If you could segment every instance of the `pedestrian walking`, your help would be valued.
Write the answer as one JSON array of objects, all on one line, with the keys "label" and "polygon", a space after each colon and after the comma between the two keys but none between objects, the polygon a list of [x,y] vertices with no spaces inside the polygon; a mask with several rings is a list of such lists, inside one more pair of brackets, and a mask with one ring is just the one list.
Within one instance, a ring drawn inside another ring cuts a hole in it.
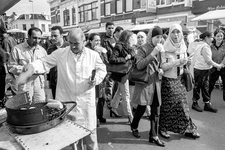
[{"label": "pedestrian walking", "polygon": [[169,131],[181,134],[194,138],[199,138],[200,136],[197,130],[197,126],[193,122],[189,114],[189,109],[187,97],[187,92],[186,88],[184,84],[184,78],[182,78],[184,64],[185,65],[192,60],[187,58],[187,48],[184,41],[183,37],[182,28],[179,24],[173,24],[170,28],[168,37],[164,44],[165,53],[161,53],[162,62],[161,63],[161,67],[164,72],[162,79],[161,87],[162,103],[160,111],[160,115],[159,126],[161,136],[165,138],[170,138],[170,135],[166,132]]},{"label": "pedestrian walking", "polygon": [[158,57],[159,59],[159,53],[162,49],[162,44],[160,48],[160,46],[156,45],[161,42],[163,33],[161,28],[159,27],[153,27],[155,28],[149,30],[147,37],[146,43],[138,48],[137,60],[136,64],[138,69],[141,70],[147,67],[149,74],[149,78],[150,80],[148,84],[139,83],[135,83],[135,86],[133,100],[134,103],[138,104],[137,109],[134,114],[134,118],[131,124],[131,128],[133,136],[139,138],[140,136],[138,129],[138,127],[140,120],[144,113],[148,104],[151,108],[150,126],[151,126],[149,134],[149,142],[154,143],[160,146],[164,147],[165,143],[160,140],[158,136],[158,129],[159,117],[161,101],[160,84],[158,76],[160,71],[159,67],[160,63],[160,60],[156,58]]},{"label": "pedestrian walking", "polygon": [[201,40],[197,46],[194,56],[196,58],[194,64],[194,77],[195,83],[193,91],[193,96],[192,101],[193,99],[192,109],[197,110],[195,111],[201,112],[203,111],[201,107],[198,105],[198,101],[200,98],[200,89],[202,93],[202,97],[205,104],[204,106],[204,110],[216,113],[217,111],[217,109],[213,108],[210,100],[209,87],[209,72],[212,67],[212,66],[219,70],[223,67],[223,64],[219,64],[213,61],[212,58],[212,52],[210,46],[212,43],[213,38],[212,37],[212,33],[208,31],[206,31],[200,35],[200,38]]}]

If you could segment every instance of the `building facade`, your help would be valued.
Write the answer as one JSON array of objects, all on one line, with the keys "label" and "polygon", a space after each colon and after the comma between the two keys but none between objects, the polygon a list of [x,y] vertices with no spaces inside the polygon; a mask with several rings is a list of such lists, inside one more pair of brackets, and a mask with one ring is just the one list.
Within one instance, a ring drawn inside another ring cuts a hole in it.
[{"label": "building facade", "polygon": [[41,29],[44,35],[49,33],[51,28],[51,24],[50,15],[42,14],[22,14],[16,19],[9,22],[8,23],[8,29],[19,29],[27,31],[32,27],[37,27]]},{"label": "building facade", "polygon": [[47,0],[50,5],[51,14],[52,26],[57,25],[59,25],[63,27],[64,31],[67,31],[72,28],[80,27],[85,30],[87,30],[95,28],[99,28],[100,21],[100,0]]}]

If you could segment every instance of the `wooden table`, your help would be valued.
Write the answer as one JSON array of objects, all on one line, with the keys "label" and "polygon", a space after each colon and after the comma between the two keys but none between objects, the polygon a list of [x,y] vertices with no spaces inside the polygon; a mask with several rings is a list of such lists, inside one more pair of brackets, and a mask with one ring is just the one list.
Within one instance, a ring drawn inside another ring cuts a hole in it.
[{"label": "wooden table", "polygon": [[10,131],[6,122],[4,122],[0,128],[0,149],[15,150],[24,150],[22,149],[29,150],[59,150],[72,144],[83,138],[91,133],[90,131],[75,123],[68,119],[65,119],[62,123],[53,128],[46,131],[35,134],[25,135],[21,135],[13,133]]}]

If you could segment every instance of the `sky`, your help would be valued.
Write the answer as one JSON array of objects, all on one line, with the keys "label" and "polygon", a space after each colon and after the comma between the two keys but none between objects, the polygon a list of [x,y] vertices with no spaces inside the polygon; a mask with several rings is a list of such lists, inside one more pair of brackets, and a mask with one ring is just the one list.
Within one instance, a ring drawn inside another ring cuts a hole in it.
[{"label": "sky", "polygon": [[[20,14],[27,13],[32,13],[32,2],[29,2],[29,0],[20,0],[20,2],[19,2],[8,10],[9,11],[6,11],[7,16],[11,15],[13,13],[11,12],[16,12],[17,16],[16,16],[17,18]],[[50,14],[50,6],[47,2],[47,0],[33,0],[33,5],[34,13],[44,13],[42,12],[49,14]]]}]

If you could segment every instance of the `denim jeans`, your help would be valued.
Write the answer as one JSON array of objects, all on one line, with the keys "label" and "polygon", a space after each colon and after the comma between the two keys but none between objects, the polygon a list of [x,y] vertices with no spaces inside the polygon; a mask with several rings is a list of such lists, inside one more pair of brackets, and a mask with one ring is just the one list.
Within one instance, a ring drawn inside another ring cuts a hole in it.
[{"label": "denim jeans", "polygon": [[121,98],[122,96],[122,103],[123,107],[124,115],[129,116],[133,118],[133,117],[130,104],[130,99],[129,86],[129,82],[128,80],[124,83],[118,82],[118,88],[111,103],[112,108],[113,108],[117,109]]}]

